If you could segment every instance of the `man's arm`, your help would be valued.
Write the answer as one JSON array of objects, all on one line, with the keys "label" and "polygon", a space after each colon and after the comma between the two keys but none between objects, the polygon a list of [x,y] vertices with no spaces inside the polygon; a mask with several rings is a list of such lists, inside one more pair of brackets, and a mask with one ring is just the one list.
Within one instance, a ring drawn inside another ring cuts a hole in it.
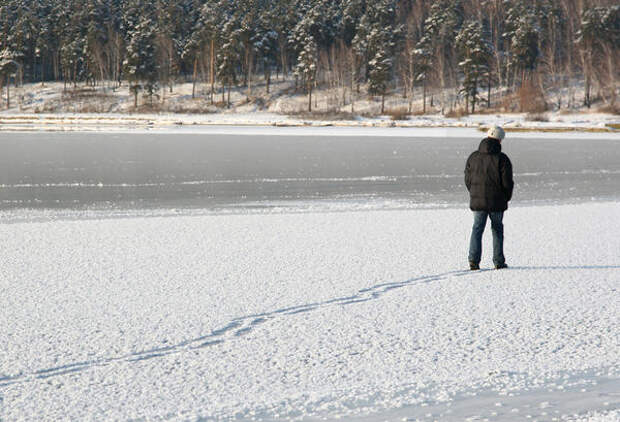
[{"label": "man's arm", "polygon": [[472,155],[470,155],[466,163],[465,172],[464,171],[465,175],[464,181],[468,191],[470,191],[471,185],[471,159]]},{"label": "man's arm", "polygon": [[512,195],[514,186],[512,165],[508,157],[504,155],[501,161],[501,166],[500,171],[502,187],[506,196],[506,200],[510,202]]}]

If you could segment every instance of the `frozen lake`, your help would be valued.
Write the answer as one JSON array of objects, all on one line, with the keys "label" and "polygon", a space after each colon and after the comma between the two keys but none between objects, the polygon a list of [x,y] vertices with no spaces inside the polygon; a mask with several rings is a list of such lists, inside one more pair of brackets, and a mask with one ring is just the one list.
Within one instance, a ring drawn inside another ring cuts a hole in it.
[{"label": "frozen lake", "polygon": [[396,136],[404,132],[363,130],[353,138],[334,128],[304,130],[260,127],[259,134],[47,133],[0,134],[0,228],[2,267],[0,275],[0,421],[56,420],[289,421],[343,420],[360,422],[399,421],[531,420],[572,422],[617,421],[620,414],[620,304],[618,300],[620,232],[620,149],[617,139],[537,138],[509,137],[504,147],[515,166],[515,205],[506,216],[508,269],[494,272],[490,258],[490,230],[486,231],[481,271],[468,271],[467,248],[472,220],[462,179],[465,160],[481,139],[475,131],[437,132],[429,138]]},{"label": "frozen lake", "polygon": [[[407,206],[460,206],[467,203],[468,197],[462,180],[465,160],[483,138],[441,138],[365,136],[292,136],[290,129],[285,136],[239,134],[69,133],[0,133],[0,208],[70,208],[75,209],[208,208],[295,206],[302,204],[377,204],[388,207],[395,203]],[[616,139],[558,139],[510,138],[510,134],[503,147],[513,162],[516,184],[513,204],[614,200],[620,198],[620,149]]]}]

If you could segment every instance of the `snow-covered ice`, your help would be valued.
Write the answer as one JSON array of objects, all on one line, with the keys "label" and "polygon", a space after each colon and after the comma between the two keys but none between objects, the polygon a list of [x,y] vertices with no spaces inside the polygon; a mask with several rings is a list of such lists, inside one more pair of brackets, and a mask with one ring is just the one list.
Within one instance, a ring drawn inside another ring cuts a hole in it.
[{"label": "snow-covered ice", "polygon": [[34,222],[8,218],[0,226],[2,270],[0,274],[0,420],[192,420],[232,419],[461,420],[618,420],[620,384],[620,202],[593,203],[512,208],[505,215],[508,270],[490,270],[490,235],[487,228],[482,272],[464,271],[472,213],[463,208],[251,214],[139,216],[108,219],[56,219]]}]

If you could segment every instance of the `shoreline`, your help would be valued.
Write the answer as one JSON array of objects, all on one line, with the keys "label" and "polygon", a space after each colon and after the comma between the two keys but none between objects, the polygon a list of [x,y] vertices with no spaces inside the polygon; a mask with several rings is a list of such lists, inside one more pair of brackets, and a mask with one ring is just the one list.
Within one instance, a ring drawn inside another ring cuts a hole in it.
[{"label": "shoreline", "polygon": [[355,120],[337,120],[301,118],[270,113],[166,114],[115,114],[111,113],[99,114],[78,113],[56,114],[26,114],[0,114],[0,132],[73,132],[164,131],[187,131],[199,133],[212,133],[214,128],[327,128],[370,129],[442,129],[446,130],[463,129],[484,132],[490,125],[499,124],[509,133],[514,135],[523,133],[606,134],[616,134],[620,132],[620,118],[610,115],[587,115],[579,114],[571,115],[564,119],[557,117],[549,121],[529,121],[523,113],[515,114],[475,115],[458,118],[449,118],[437,115],[413,116],[408,120],[392,120],[385,116],[376,118],[359,118]]}]

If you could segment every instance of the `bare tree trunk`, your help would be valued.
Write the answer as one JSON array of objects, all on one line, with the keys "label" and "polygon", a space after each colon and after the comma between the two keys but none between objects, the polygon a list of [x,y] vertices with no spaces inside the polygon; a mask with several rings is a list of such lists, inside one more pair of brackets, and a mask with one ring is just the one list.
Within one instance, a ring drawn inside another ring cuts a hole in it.
[{"label": "bare tree trunk", "polygon": [[423,83],[423,114],[426,114],[426,81],[424,78]]},{"label": "bare tree trunk", "polygon": [[211,103],[212,105],[214,101],[214,96],[215,74],[215,68],[214,39],[211,39],[210,52],[210,75],[211,91],[210,95]]},{"label": "bare tree trunk", "polygon": [[249,54],[249,48],[245,45],[244,51],[244,55],[242,63],[241,62],[243,77],[243,81],[242,86],[246,86],[247,88],[248,82],[248,70],[249,64],[248,66],[249,60],[248,58]]},{"label": "bare tree trunk", "polygon": [[354,106],[355,100],[354,94],[355,95],[354,85],[355,83],[355,54],[352,48],[350,50],[351,78],[350,96],[351,108],[351,113],[355,112]]},{"label": "bare tree trunk", "polygon": [[247,88],[246,99],[248,103],[252,94],[252,82],[253,60],[253,55],[251,51],[248,54],[248,67],[247,78],[247,82],[248,90]]},{"label": "bare tree trunk", "polygon": [[605,45],[604,49],[607,57],[607,68],[609,89],[607,91],[610,95],[609,105],[615,105],[616,101],[616,66],[614,66],[614,55],[613,50],[609,45]]},{"label": "bare tree trunk", "polygon": [[197,73],[198,57],[194,58],[193,69],[193,75],[192,94],[192,99],[196,98],[195,97],[196,85],[197,77]]},{"label": "bare tree trunk", "polygon": [[[585,77],[585,85],[584,100],[584,104],[588,107],[586,108],[590,108],[591,103],[590,99],[591,83],[591,77],[589,71],[585,71],[585,68],[584,70],[586,74]],[[586,66],[588,66],[587,63]]]},{"label": "bare tree trunk", "polygon": [[53,68],[54,80],[58,80],[60,75],[59,68],[58,58],[58,54],[57,53],[53,55]]},{"label": "bare tree trunk", "polygon": [[472,114],[476,113],[475,112],[476,99],[477,87],[477,81],[478,80],[474,81],[474,87],[472,99]]},{"label": "bare tree trunk", "polygon": [[117,52],[116,51],[117,57],[116,56],[117,61],[116,65],[117,69],[116,71],[117,73],[118,86],[119,88],[122,84],[122,63],[121,54],[122,40],[120,36],[117,36],[117,40],[116,44]]},{"label": "bare tree trunk", "polygon": [[280,59],[283,78],[284,80],[288,74],[287,52],[286,47],[287,40],[285,37],[284,41],[281,36],[279,39]]},{"label": "bare tree trunk", "polygon": [[[408,66],[408,73],[405,78],[407,85],[405,89],[407,90],[408,104],[408,113],[412,113],[412,108],[414,93],[414,74],[415,70],[413,60],[413,58],[409,55],[407,64]],[[406,50],[410,51],[411,47],[408,45]]]},{"label": "bare tree trunk", "polygon": [[441,114],[444,114],[445,108],[445,90],[446,86],[445,75],[445,64],[446,66],[445,59],[443,49],[440,48],[437,52],[438,61],[437,61],[441,94]]},{"label": "bare tree trunk", "polygon": [[174,55],[173,54],[173,46],[172,42],[168,42],[168,53],[169,63],[168,70],[169,92],[172,93],[173,91],[173,85],[174,83],[172,75],[173,59]]},{"label": "bare tree trunk", "polygon": [[[315,110],[318,110],[318,94],[314,96],[314,100]],[[316,87],[316,82],[317,81],[313,82],[315,85]]]},{"label": "bare tree trunk", "polygon": [[264,71],[266,82],[266,93],[269,94],[270,92],[271,72],[271,68],[266,60],[264,60]]},{"label": "bare tree trunk", "polygon": [[469,102],[470,104],[469,97],[469,91],[466,90],[465,93],[465,108],[468,113],[469,110]]}]

